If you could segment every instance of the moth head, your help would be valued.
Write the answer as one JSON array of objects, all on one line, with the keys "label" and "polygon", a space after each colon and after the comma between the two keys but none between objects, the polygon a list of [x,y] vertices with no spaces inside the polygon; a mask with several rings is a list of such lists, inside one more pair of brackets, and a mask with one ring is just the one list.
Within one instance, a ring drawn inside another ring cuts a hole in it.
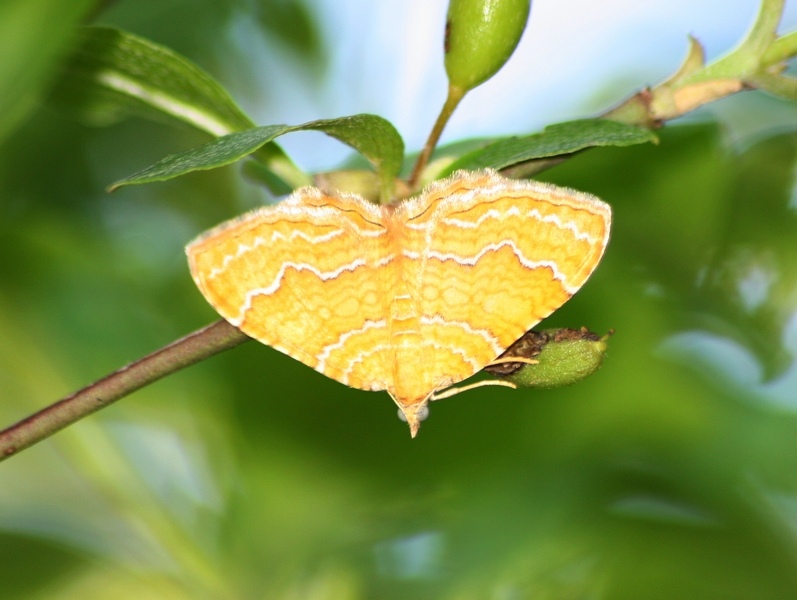
[{"label": "moth head", "polygon": [[422,421],[428,417],[429,413],[428,403],[431,397],[431,394],[424,399],[411,403],[407,403],[395,397],[391,396],[399,408],[398,413],[399,419],[408,423],[410,429],[411,437],[414,438],[417,434],[419,428]]}]

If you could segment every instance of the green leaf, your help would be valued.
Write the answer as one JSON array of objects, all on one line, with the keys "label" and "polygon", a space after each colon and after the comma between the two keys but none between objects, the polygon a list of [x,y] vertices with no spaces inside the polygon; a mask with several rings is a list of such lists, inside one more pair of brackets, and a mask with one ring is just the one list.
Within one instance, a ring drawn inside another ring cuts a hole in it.
[{"label": "green leaf", "polygon": [[89,0],[42,0],[35,2],[28,0],[1,0],[0,5],[0,93],[0,140],[9,134],[29,113],[37,105],[45,87],[51,80],[58,60],[67,49],[74,25],[78,23],[96,2]]},{"label": "green leaf", "polygon": [[494,142],[481,149],[468,153],[447,167],[446,174],[460,169],[473,170],[488,168],[500,169],[537,159],[565,155],[590,147],[601,146],[626,146],[657,141],[657,137],[649,130],[604,119],[585,119],[556,124],[546,127],[543,132],[527,136],[505,138]]},{"label": "green leaf", "polygon": [[[132,115],[163,120],[164,115],[214,136],[220,136],[254,127],[252,120],[242,111],[218,82],[192,62],[169,49],[119,29],[103,27],[85,27],[80,30],[75,49],[61,71],[61,77],[51,95],[52,102],[94,124],[104,125]],[[297,168],[276,144],[261,148],[257,158],[291,187],[307,184],[308,178]]]},{"label": "green leaf", "polygon": [[402,166],[404,155],[404,144],[400,135],[392,124],[384,118],[368,114],[361,114],[342,118],[316,121],[300,126],[300,129],[308,129],[321,131],[354,148],[368,160],[376,169],[380,177],[380,195],[382,202],[389,202],[392,198],[394,182]]},{"label": "green leaf", "polygon": [[232,163],[252,153],[278,136],[291,130],[290,126],[274,125],[255,128],[226,135],[197,148],[181,153],[170,155],[150,166],[128,177],[116,182],[109,187],[110,192],[124,185],[139,184],[166,180],[198,170],[208,170]]},{"label": "green leaf", "polygon": [[80,29],[75,42],[75,49],[61,71],[61,77],[52,95],[52,101],[62,108],[70,109],[92,123],[104,125],[133,115],[149,117],[166,115],[216,137],[256,126],[249,117],[241,110],[218,82],[190,61],[169,49],[122,30],[105,27],[85,27]]},{"label": "green leaf", "polygon": [[354,148],[373,164],[380,175],[382,201],[390,201],[393,182],[398,174],[403,158],[403,141],[393,126],[383,118],[374,115],[363,114],[340,118],[315,121],[296,126],[274,125],[260,127],[226,135],[200,147],[167,157],[147,168],[117,182],[110,186],[111,191],[121,186],[167,180],[194,171],[212,169],[232,163],[254,152],[280,135],[297,131],[315,130],[323,132]]}]

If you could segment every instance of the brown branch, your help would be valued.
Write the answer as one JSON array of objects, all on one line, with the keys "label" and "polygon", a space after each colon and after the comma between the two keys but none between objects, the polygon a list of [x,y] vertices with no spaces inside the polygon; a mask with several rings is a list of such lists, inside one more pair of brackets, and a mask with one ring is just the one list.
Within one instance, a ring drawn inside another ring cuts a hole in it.
[{"label": "brown branch", "polygon": [[192,333],[124,367],[62,399],[0,432],[0,462],[5,459],[38,442],[86,416],[143,387],[163,377],[251,339],[225,321],[219,321]]}]

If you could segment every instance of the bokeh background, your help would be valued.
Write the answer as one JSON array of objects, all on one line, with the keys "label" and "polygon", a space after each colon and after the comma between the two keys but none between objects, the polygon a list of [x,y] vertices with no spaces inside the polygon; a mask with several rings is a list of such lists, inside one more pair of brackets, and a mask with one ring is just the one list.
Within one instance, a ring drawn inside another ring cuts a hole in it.
[{"label": "bokeh background", "polygon": [[[0,583],[3,598],[155,598],[770,599],[797,598],[797,197],[793,183],[797,156],[797,106],[752,92],[719,102],[663,129],[659,146],[591,150],[541,178],[596,193],[615,207],[614,235],[605,260],[585,288],[544,325],[615,329],[604,368],[577,386],[549,391],[476,390],[435,404],[417,439],[411,441],[388,396],[351,390],[266,347],[249,343],[158,382],[0,465]],[[207,141],[196,131],[135,119],[101,126],[76,121],[53,107],[47,95],[76,23],[114,24],[175,49],[215,75],[258,123],[294,123],[361,112],[376,112],[397,124],[411,149],[420,146],[445,94],[440,48],[445,2],[282,0],[6,0],[0,6],[0,414],[3,426],[217,318],[190,282],[182,248],[197,233],[270,198],[242,176],[238,166],[107,194],[104,186],[174,151]],[[594,114],[673,71],[685,53],[687,32],[704,41],[711,59],[731,48],[746,30],[758,9],[755,0],[604,2],[538,0],[518,53],[502,72],[465,100],[444,139],[531,132],[551,122]],[[285,137],[284,145],[307,170],[332,169],[348,156],[346,149],[317,133]],[[797,28],[797,10],[789,0],[782,31]]]}]

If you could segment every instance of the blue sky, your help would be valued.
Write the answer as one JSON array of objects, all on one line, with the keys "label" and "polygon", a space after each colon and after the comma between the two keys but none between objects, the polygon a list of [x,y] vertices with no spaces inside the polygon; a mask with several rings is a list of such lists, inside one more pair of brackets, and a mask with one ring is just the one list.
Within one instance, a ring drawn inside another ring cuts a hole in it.
[{"label": "blue sky", "polygon": [[[596,2],[589,0],[538,0],[533,3],[530,23],[513,58],[498,75],[471,93],[463,102],[444,135],[443,142],[467,137],[535,131],[549,123],[586,116],[606,108],[645,85],[660,82],[678,66],[687,49],[687,34],[692,34],[704,44],[710,61],[735,46],[752,23],[759,6],[758,0],[620,0]],[[446,2],[423,0],[312,0],[310,4],[320,19],[331,68],[321,81],[310,85],[305,77],[275,70],[273,48],[247,54],[260,81],[247,81],[247,87],[268,90],[269,102],[240,98],[259,123],[293,123],[369,111],[386,117],[397,126],[412,150],[421,145],[446,94],[441,51]],[[284,144],[307,169],[332,168],[347,152],[336,143],[313,134],[285,138]],[[797,28],[797,0],[787,0],[782,32]]]}]

